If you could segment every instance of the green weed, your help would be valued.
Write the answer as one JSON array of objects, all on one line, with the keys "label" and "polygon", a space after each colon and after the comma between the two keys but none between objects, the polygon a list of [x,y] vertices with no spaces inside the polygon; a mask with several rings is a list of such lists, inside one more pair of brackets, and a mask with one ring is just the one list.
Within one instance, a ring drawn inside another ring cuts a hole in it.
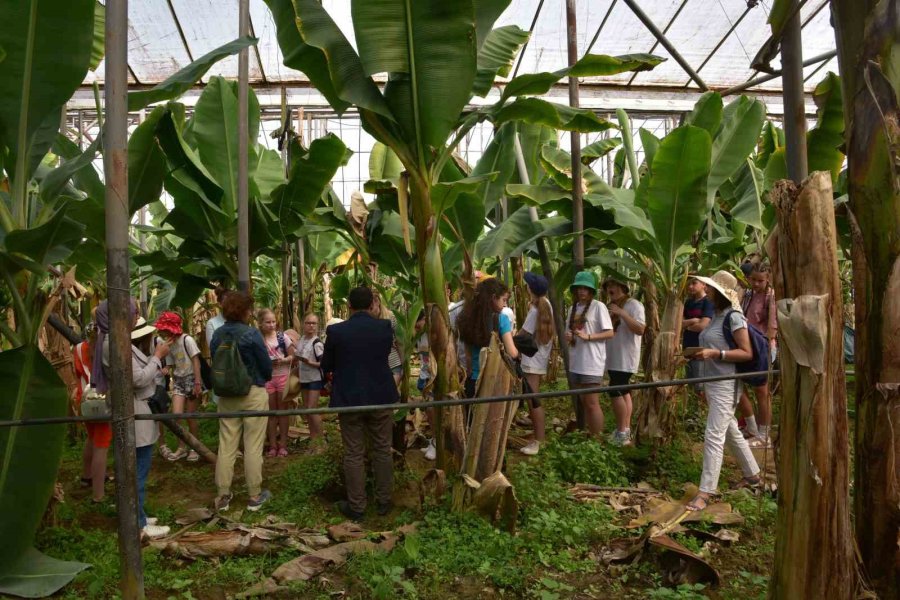
[{"label": "green weed", "polygon": [[682,584],[675,588],[662,587],[648,591],[648,597],[654,600],[706,600],[707,596],[701,593],[706,587],[702,584]]},{"label": "green weed", "polygon": [[542,453],[542,463],[554,471],[562,481],[574,483],[586,483],[612,486],[628,484],[628,468],[619,449],[603,445],[582,432],[554,438],[548,443]]}]

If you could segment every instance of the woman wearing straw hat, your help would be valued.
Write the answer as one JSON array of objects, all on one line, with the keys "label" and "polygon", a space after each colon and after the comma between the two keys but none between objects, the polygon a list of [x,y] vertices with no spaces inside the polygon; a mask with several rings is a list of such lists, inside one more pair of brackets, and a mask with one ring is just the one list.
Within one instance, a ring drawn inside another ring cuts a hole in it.
[{"label": "woman wearing straw hat", "polygon": [[[596,291],[596,282],[594,274],[588,271],[582,271],[577,274],[573,283],[570,287],[574,302],[568,317],[567,341],[570,345],[570,358],[569,365],[570,377],[575,388],[588,388],[602,385],[606,360],[606,342],[615,335],[607,307],[595,299]],[[604,416],[600,406],[598,393],[581,394],[580,401],[584,411],[585,421],[591,434],[599,439],[602,435],[604,426]]]},{"label": "woman wearing straw hat", "polygon": [[[135,414],[150,414],[149,400],[156,390],[156,378],[163,369],[163,361],[169,352],[169,344],[165,342],[158,343],[152,353],[150,353],[151,336],[157,329],[138,316],[136,304],[132,299],[131,312],[134,323],[131,334],[132,344],[132,379]],[[153,447],[159,435],[155,422],[146,420],[134,421],[137,488],[138,486],[138,523],[144,536],[152,539],[162,537],[169,533],[170,527],[158,525],[156,518],[148,518],[144,509],[146,484],[152,460]],[[109,339],[106,338],[99,342],[101,346],[103,371],[109,369]],[[108,320],[108,303],[104,300],[97,309],[98,319]]]},{"label": "woman wearing straw hat", "polygon": [[[734,414],[741,387],[736,379],[703,383],[709,409],[704,439],[703,464],[699,492],[686,507],[691,511],[701,511],[708,505],[710,496],[716,493],[723,457],[724,446],[728,445],[743,472],[743,478],[738,487],[756,486],[760,480],[758,465],[747,442],[740,431]],[[702,375],[706,377],[735,374],[735,363],[751,360],[753,355],[746,320],[740,309],[737,293],[737,279],[727,271],[718,271],[711,277],[695,277],[706,286],[706,290],[716,309],[715,316],[710,323],[700,334],[700,348],[691,356],[703,361]],[[737,347],[732,349],[725,337],[723,330],[726,318]]]}]

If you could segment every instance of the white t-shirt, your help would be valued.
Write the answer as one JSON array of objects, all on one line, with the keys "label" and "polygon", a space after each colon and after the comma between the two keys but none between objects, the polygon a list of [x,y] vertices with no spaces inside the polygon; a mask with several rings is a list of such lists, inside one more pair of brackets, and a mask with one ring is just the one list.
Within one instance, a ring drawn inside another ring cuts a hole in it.
[{"label": "white t-shirt", "polygon": [[182,334],[179,338],[170,345],[170,351],[167,357],[167,364],[173,366],[173,376],[178,377],[194,376],[192,358],[200,354],[200,350],[195,340],[190,336],[186,334]]},{"label": "white t-shirt", "polygon": [[516,333],[517,329],[516,317],[515,313],[511,308],[507,306],[501,310],[501,314],[505,314],[508,318],[511,324],[513,333]]},{"label": "white t-shirt", "polygon": [[[298,340],[295,355],[318,363],[324,352],[324,345],[318,337],[309,338],[304,336]],[[301,383],[307,383],[321,381],[321,372],[319,368],[300,362],[300,379]]]},{"label": "white t-shirt", "polygon": [[212,338],[216,329],[225,324],[225,319],[223,315],[219,314],[208,320],[205,330],[206,341],[207,343],[207,348],[211,347]]},{"label": "white t-shirt", "polygon": [[[521,362],[522,370],[527,373],[543,375],[547,373],[548,364],[553,345],[552,336],[549,342],[538,346],[538,352],[532,357],[522,355]],[[522,329],[536,336],[538,321],[538,308],[532,305],[525,319]]]},{"label": "white t-shirt", "polygon": [[[607,341],[585,341],[578,337],[574,337],[575,346],[570,348],[570,355],[569,368],[572,373],[603,377],[605,370]],[[583,305],[579,303],[570,309],[569,318],[573,309],[581,322],[576,322],[575,329],[584,331],[588,336],[612,329],[611,319],[607,307],[603,304],[596,300],[592,300],[583,318],[581,318]]]},{"label": "white t-shirt", "polygon": [[[615,335],[608,343],[607,369],[611,371],[619,371],[627,373],[636,373],[640,362],[642,335],[636,335],[621,318],[619,324],[615,331]],[[643,304],[631,297],[624,305],[624,310],[628,315],[641,324],[645,324],[645,310]]]}]

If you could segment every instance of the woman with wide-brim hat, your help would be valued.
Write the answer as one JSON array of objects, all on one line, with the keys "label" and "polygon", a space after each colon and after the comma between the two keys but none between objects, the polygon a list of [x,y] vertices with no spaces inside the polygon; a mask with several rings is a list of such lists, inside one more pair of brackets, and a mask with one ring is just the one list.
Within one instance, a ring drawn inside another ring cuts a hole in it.
[{"label": "woman with wide-brim hat", "polygon": [[[602,385],[605,368],[607,340],[612,338],[614,333],[610,316],[607,307],[595,299],[597,289],[595,275],[587,270],[577,274],[570,290],[574,301],[569,313],[566,340],[570,346],[569,375],[573,388],[590,388]],[[591,434],[598,438],[602,437],[604,426],[604,416],[599,403],[599,393],[580,394],[580,403],[584,410],[585,422]]]},{"label": "woman with wide-brim hat", "polygon": [[[735,412],[740,390],[739,381],[731,379],[704,383],[704,390],[709,409],[704,439],[703,464],[699,492],[686,507],[691,511],[701,511],[708,505],[710,496],[716,493],[723,459],[723,451],[726,444],[735,456],[743,474],[739,487],[755,486],[760,482],[759,468],[748,443],[739,430]],[[752,360],[753,353],[746,320],[740,309],[736,277],[725,271],[718,271],[711,277],[696,276],[696,279],[706,285],[706,291],[716,309],[715,317],[700,334],[700,350],[693,354],[693,358],[702,360],[702,376],[707,377],[735,374],[736,370],[735,364]],[[732,349],[723,333],[725,325],[729,328],[737,347]]]}]

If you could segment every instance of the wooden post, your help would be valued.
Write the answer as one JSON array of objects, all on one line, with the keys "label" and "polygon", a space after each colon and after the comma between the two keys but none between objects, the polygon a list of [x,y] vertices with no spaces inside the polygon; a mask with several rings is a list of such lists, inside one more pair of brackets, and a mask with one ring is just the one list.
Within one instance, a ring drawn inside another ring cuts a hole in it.
[{"label": "wooden post", "polygon": [[771,599],[819,598],[854,598],[857,582],[850,520],[848,424],[843,356],[843,316],[842,287],[837,262],[838,251],[831,180],[828,172],[816,172],[800,186],[784,179],[776,183],[771,195],[778,215],[777,250],[772,255],[778,311],[781,363],[782,394],[778,446],[778,509],[774,568],[770,585]]},{"label": "wooden post", "polygon": [[[238,288],[245,292],[250,292],[249,235],[249,158],[248,154],[249,142],[249,48],[243,48],[239,53],[238,84],[238,160],[237,204],[238,220],[237,240],[238,246]],[[239,36],[249,36],[249,0],[239,0]]]}]

